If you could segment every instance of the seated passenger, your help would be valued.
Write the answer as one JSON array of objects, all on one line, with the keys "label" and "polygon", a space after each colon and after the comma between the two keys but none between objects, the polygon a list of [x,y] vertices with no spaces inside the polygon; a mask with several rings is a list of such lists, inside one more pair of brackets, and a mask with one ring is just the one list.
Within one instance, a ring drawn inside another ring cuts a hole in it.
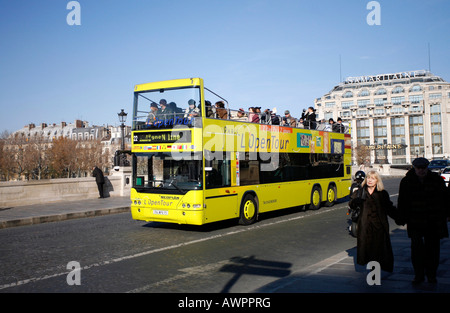
[{"label": "seated passenger", "polygon": [[261,115],[261,123],[264,124],[271,124],[271,113],[269,109],[266,109]]},{"label": "seated passenger", "polygon": [[241,107],[237,112],[236,117],[232,119],[239,121],[248,121],[248,119],[245,114],[245,112]]},{"label": "seated passenger", "polygon": [[162,120],[166,119],[171,118],[174,112],[172,110],[167,104],[167,102],[165,99],[161,99],[160,101],[160,105],[161,107],[158,112],[156,117]]},{"label": "seated passenger", "polygon": [[259,123],[259,116],[256,111],[256,108],[254,107],[249,107],[249,112],[248,121],[254,123]]},{"label": "seated passenger", "polygon": [[331,119],[330,117],[329,121],[324,130],[329,132],[332,131],[333,131],[333,126],[335,123],[332,117]]},{"label": "seated passenger", "polygon": [[219,101],[215,103],[217,117],[221,119],[228,119],[228,113],[226,109],[225,108],[225,103],[223,101]]},{"label": "seated passenger", "polygon": [[192,99],[191,98],[188,102],[189,107],[185,110],[185,113],[184,117],[186,117],[190,119],[193,117],[197,117],[200,116],[200,112],[199,108],[196,107],[196,102]]},{"label": "seated passenger", "polygon": [[206,111],[205,116],[210,118],[214,118],[214,112],[210,101],[206,100],[205,103],[205,109]]},{"label": "seated passenger", "polygon": [[293,117],[291,115],[289,110],[286,110],[285,113],[285,117],[284,117],[282,122],[282,126],[285,126],[296,127],[297,123],[297,120]]},{"label": "seated passenger", "polygon": [[344,133],[345,127],[342,123],[342,119],[340,117],[337,119],[337,123],[333,124],[332,128],[333,130],[333,132]]},{"label": "seated passenger", "polygon": [[150,111],[147,117],[146,121],[146,125],[149,126],[153,125],[154,121],[155,122],[158,111],[158,107],[157,103],[153,102],[152,102],[150,106]]},{"label": "seated passenger", "polygon": [[304,120],[305,128],[312,129],[316,129],[316,117],[315,110],[313,107],[309,107],[307,113],[303,116]]}]

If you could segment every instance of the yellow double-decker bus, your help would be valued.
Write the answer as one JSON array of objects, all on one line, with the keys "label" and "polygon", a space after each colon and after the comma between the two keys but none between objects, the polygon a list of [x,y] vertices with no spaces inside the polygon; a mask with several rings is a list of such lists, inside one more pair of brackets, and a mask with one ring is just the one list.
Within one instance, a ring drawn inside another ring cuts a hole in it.
[{"label": "yellow double-decker bus", "polygon": [[199,225],[234,218],[246,226],[256,221],[260,213],[298,206],[306,206],[310,209],[319,209],[321,205],[332,206],[337,199],[348,195],[351,182],[351,140],[349,134],[273,125],[268,117],[260,114],[258,122],[248,122],[248,118],[242,116],[242,110],[231,109],[224,98],[205,87],[202,78],[190,78],[135,85],[132,133],[133,179],[131,194],[132,205],[131,210],[133,219],[140,220]]}]

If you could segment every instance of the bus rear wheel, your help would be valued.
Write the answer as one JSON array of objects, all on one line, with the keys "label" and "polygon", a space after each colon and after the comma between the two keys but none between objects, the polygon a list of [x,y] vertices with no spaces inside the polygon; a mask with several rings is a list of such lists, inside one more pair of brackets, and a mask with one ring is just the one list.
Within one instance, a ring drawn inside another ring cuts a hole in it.
[{"label": "bus rear wheel", "polygon": [[255,222],[257,217],[257,207],[256,202],[253,196],[249,194],[247,194],[241,203],[240,213],[239,224],[242,225],[249,225]]},{"label": "bus rear wheel", "polygon": [[319,186],[314,186],[311,192],[311,201],[309,207],[310,210],[317,210],[320,208],[322,195],[321,194],[321,190]]},{"label": "bus rear wheel", "polygon": [[328,187],[327,196],[325,203],[326,208],[327,207],[329,207],[333,206],[336,200],[336,187],[332,185]]}]

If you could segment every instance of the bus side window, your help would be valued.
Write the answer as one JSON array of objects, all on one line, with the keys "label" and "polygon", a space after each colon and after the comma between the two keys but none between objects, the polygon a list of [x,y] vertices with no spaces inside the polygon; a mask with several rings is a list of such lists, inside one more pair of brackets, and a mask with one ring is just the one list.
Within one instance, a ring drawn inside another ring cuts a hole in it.
[{"label": "bus side window", "polygon": [[206,188],[212,188],[227,187],[231,186],[231,171],[230,160],[226,159],[226,157],[224,154],[223,160],[219,160],[215,159],[211,160],[205,160],[206,168],[205,168],[206,174],[205,172],[206,180]]}]

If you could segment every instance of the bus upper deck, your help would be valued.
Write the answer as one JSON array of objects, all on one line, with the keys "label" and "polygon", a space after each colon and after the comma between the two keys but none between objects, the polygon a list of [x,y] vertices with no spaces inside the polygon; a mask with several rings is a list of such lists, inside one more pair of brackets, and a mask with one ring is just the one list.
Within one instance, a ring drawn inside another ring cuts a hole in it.
[{"label": "bus upper deck", "polygon": [[[135,109],[133,123],[133,130],[158,129],[176,126],[187,126],[189,127],[202,126],[200,121],[202,117],[260,124],[271,125],[341,133],[350,134],[350,128],[348,124],[343,123],[337,125],[341,127],[332,127],[328,121],[322,120],[312,123],[308,121],[302,121],[303,114],[300,118],[282,116],[278,114],[276,107],[271,110],[267,109],[261,112],[261,107],[249,107],[248,111],[242,108],[236,109],[229,106],[228,101],[218,95],[212,91],[205,87],[204,88],[207,97],[204,96],[200,87],[200,79],[191,78],[183,80],[174,80],[174,82],[182,83],[184,81],[190,82],[191,87],[177,88],[168,84],[166,88],[149,84],[138,85],[135,89]],[[165,99],[164,92],[170,91],[170,99]],[[296,120],[294,124],[289,121],[291,118]]]}]

